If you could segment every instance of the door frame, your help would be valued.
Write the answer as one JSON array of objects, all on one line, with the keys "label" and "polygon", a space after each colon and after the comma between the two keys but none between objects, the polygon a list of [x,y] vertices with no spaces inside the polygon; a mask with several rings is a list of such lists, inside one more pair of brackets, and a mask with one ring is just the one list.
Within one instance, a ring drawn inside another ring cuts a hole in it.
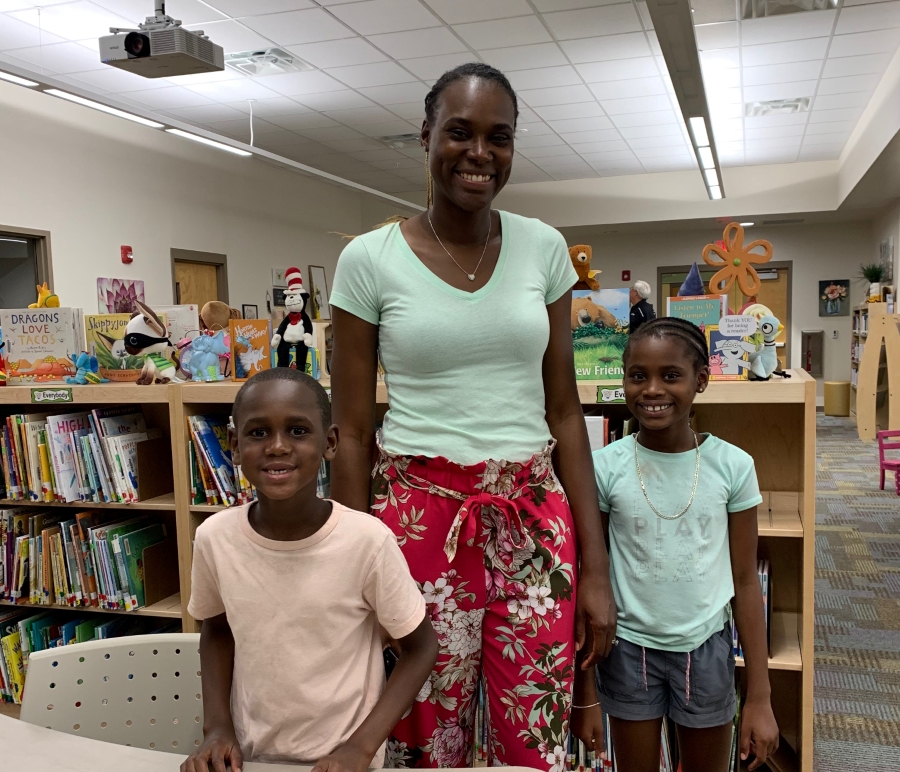
[{"label": "door frame", "polygon": [[55,291],[53,284],[52,257],[50,238],[50,231],[30,228],[22,228],[0,224],[0,235],[19,236],[35,239],[35,261],[36,281],[39,286],[46,282],[51,289]]},{"label": "door frame", "polygon": [[[788,259],[783,261],[772,261],[758,266],[756,270],[779,269],[787,269],[787,309],[788,323],[792,325],[792,303],[793,261]],[[662,297],[662,277],[664,273],[672,273],[689,272],[692,266],[693,265],[657,266],[657,307],[659,311],[658,315],[661,316],[665,313],[662,308],[665,298]],[[791,326],[791,334],[785,336],[784,360],[784,368],[791,368],[791,339],[793,335],[793,330]],[[702,266],[698,263],[698,269],[705,270],[713,268],[712,266]]]},{"label": "door frame", "polygon": [[173,296],[173,303],[178,300],[176,285],[175,262],[211,264],[216,266],[216,274],[218,300],[228,304],[229,302],[227,268],[227,256],[222,254],[175,248],[171,248],[171,271]]}]

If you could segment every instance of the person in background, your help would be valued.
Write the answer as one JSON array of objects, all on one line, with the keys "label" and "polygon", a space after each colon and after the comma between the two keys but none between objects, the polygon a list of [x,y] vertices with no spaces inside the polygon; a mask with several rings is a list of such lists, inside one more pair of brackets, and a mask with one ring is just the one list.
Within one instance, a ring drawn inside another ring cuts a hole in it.
[{"label": "person in background", "polygon": [[656,318],[656,314],[653,307],[648,301],[651,294],[651,287],[647,282],[641,281],[636,281],[630,291],[630,300],[631,304],[629,334],[635,333],[640,326],[645,323]]}]

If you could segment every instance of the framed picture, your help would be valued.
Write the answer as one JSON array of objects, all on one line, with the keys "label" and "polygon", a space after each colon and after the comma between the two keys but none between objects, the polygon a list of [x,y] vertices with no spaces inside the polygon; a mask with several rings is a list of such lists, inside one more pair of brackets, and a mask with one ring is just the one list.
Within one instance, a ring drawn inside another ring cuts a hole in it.
[{"label": "framed picture", "polygon": [[311,265],[308,266],[310,285],[310,308],[309,312],[312,319],[327,320],[331,319],[326,275],[324,267]]},{"label": "framed picture", "polygon": [[883,284],[889,284],[893,282],[894,264],[894,248],[893,237],[890,237],[880,244],[880,263],[885,271],[882,280]]},{"label": "framed picture", "polygon": [[285,277],[286,268],[272,268],[272,281],[273,287],[280,287],[287,288],[288,283]]},{"label": "framed picture", "polygon": [[850,308],[849,288],[850,284],[849,279],[843,280],[827,280],[819,281],[819,317],[840,316],[849,316]]},{"label": "framed picture", "polygon": [[253,320],[258,319],[258,305],[253,305],[243,304],[242,307],[242,315],[244,319],[251,319]]},{"label": "framed picture", "polygon": [[137,310],[135,301],[145,302],[144,289],[144,284],[142,280],[107,278],[97,278],[98,298],[98,312],[107,314],[116,313],[132,313]]},{"label": "framed picture", "polygon": [[272,294],[273,299],[272,302],[273,306],[280,307],[285,307],[285,298],[286,288],[273,287]]}]

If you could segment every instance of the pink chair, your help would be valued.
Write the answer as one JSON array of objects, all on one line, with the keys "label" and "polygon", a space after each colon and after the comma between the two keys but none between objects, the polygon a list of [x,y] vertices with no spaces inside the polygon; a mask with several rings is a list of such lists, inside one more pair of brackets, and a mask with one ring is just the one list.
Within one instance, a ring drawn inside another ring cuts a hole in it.
[{"label": "pink chair", "polygon": [[888,438],[895,437],[900,438],[900,430],[892,430],[890,431],[879,431],[877,435],[879,446],[880,478],[880,490],[884,489],[886,471],[893,471],[897,495],[900,496],[900,458],[885,459],[885,451],[900,450],[900,441],[894,442],[887,442]]}]

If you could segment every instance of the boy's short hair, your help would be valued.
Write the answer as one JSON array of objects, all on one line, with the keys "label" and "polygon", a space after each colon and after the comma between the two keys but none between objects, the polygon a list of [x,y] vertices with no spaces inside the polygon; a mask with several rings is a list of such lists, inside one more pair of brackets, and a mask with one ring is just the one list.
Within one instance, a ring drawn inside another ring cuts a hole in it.
[{"label": "boy's short hair", "polygon": [[254,375],[243,384],[236,395],[232,409],[232,421],[235,428],[239,427],[239,414],[244,400],[248,391],[255,386],[268,382],[281,380],[292,381],[313,392],[316,398],[317,403],[324,430],[332,425],[332,413],[331,402],[328,394],[319,382],[305,373],[293,368],[277,367],[268,370],[264,370]]}]

